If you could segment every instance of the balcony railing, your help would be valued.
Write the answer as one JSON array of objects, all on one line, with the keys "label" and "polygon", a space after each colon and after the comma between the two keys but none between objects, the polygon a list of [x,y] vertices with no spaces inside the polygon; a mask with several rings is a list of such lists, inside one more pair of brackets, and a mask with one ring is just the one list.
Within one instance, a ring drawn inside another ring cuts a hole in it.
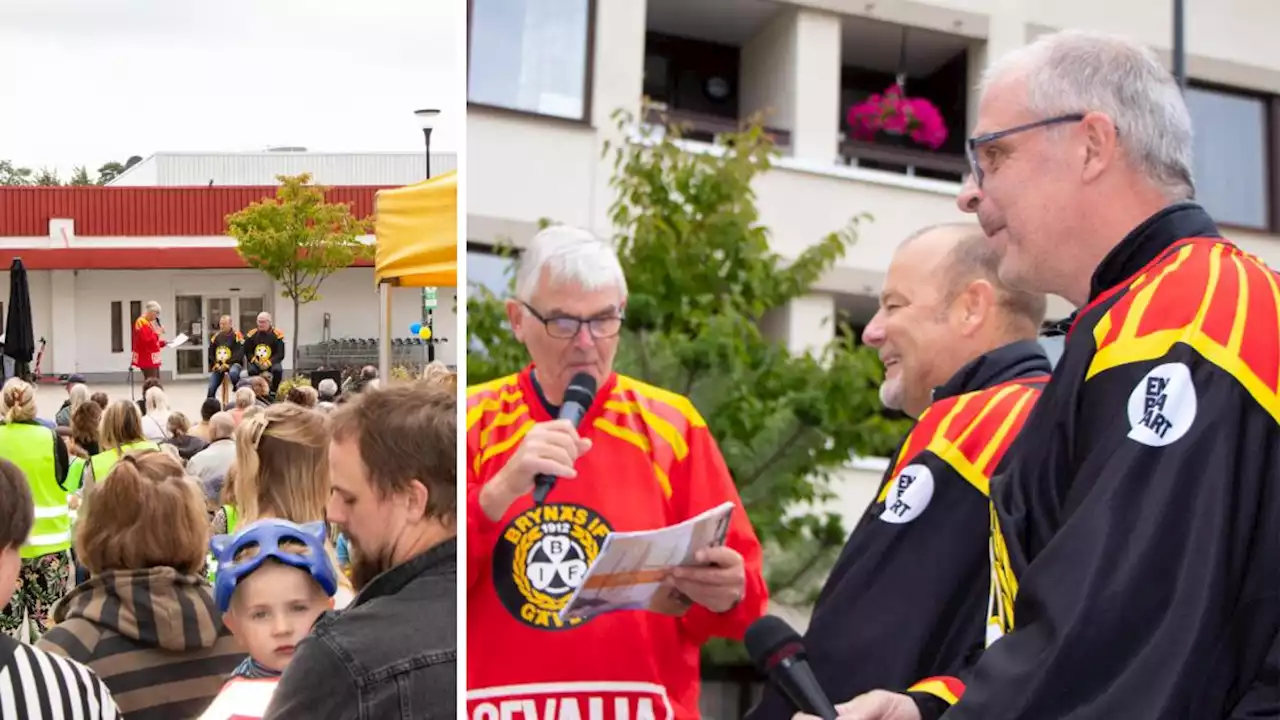
[{"label": "balcony railing", "polygon": [[[737,132],[742,129],[740,121],[708,114],[668,108],[659,103],[652,103],[646,109],[644,119],[645,124],[656,126],[674,126],[680,128],[682,138],[690,141],[714,143],[718,135]],[[780,152],[787,154],[790,148],[790,131],[765,126],[765,133],[771,137],[775,145]]]},{"label": "balcony railing", "polygon": [[962,156],[938,153],[910,147],[899,147],[871,142],[845,139],[842,135],[840,144],[839,155],[845,164],[856,167],[871,167],[875,169],[889,169],[911,176],[920,176],[960,182],[968,171],[968,163]]}]

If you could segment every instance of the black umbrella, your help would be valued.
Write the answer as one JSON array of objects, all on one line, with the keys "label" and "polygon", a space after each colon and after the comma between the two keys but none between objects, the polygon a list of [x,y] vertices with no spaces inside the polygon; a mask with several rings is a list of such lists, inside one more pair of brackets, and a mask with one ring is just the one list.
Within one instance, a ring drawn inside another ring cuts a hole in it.
[{"label": "black umbrella", "polygon": [[5,326],[4,355],[13,359],[15,364],[15,374],[20,377],[26,377],[35,351],[35,345],[28,278],[26,269],[20,258],[15,257],[10,267],[10,291]]}]

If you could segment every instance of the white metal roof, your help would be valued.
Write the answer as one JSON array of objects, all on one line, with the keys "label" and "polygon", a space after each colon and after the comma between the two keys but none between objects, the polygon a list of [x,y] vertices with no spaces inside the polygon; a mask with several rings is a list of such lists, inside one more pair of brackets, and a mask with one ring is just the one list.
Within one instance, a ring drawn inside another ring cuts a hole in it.
[{"label": "white metal roof", "polygon": [[[340,153],[293,151],[270,151],[238,153],[160,152],[153,154],[123,173],[110,184],[121,186],[233,186],[277,184],[276,176],[310,173],[315,183],[326,185],[408,185],[425,179],[426,163],[424,152],[378,152]],[[458,168],[456,153],[433,153],[431,157],[431,174],[435,175]]]}]

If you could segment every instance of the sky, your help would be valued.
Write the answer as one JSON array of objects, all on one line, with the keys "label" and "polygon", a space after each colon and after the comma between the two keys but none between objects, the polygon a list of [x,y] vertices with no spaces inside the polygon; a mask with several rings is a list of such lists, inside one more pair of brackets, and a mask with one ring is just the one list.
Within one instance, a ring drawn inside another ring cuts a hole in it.
[{"label": "sky", "polygon": [[104,163],[164,151],[259,151],[278,146],[301,146],[314,151],[422,151],[423,133],[412,111],[425,107],[442,110],[432,138],[432,151],[458,151],[465,140],[465,0],[0,0],[0,47],[4,48],[5,70],[0,75],[0,158],[19,166],[56,169],[65,181],[78,164],[93,172]]}]

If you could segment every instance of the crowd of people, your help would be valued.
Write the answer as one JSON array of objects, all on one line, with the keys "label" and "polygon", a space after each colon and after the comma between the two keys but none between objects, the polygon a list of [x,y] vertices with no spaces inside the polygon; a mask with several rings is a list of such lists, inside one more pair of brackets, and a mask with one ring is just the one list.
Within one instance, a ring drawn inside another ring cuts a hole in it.
[{"label": "crowd of people", "polygon": [[455,701],[456,378],[445,368],[432,366],[420,380],[383,387],[375,380],[355,390],[297,385],[276,401],[264,377],[245,378],[232,403],[206,398],[197,423],[171,408],[159,378],[148,378],[140,402],[93,392],[78,376],[69,377],[67,398],[52,420],[38,416],[35,387],[20,378],[7,380],[0,395],[0,624],[0,717],[16,717],[9,708],[45,708],[44,717],[125,718],[260,718],[452,715]]}]

